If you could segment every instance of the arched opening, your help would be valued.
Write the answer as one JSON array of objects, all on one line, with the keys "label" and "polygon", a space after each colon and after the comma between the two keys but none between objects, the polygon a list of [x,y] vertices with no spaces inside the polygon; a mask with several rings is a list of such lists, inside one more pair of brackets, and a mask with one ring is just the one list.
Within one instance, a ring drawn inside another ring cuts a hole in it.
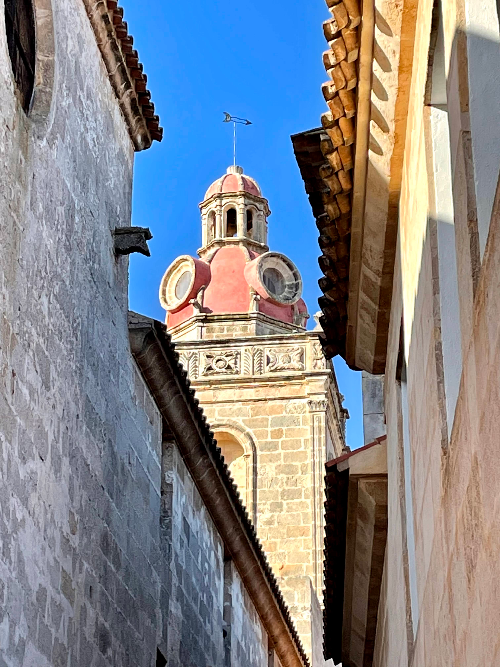
[{"label": "arched opening", "polygon": [[220,449],[225,461],[229,468],[232,476],[238,488],[242,500],[246,505],[247,487],[247,478],[248,472],[247,467],[247,460],[245,457],[245,451],[243,447],[233,434],[225,431],[220,431],[215,433],[217,444]]},{"label": "arched opening", "polygon": [[215,239],[216,233],[215,229],[216,221],[215,211],[210,211],[207,222],[207,242],[210,242]]},{"label": "arched opening", "polygon": [[23,109],[27,114],[29,110],[34,88],[35,76],[36,50],[35,18],[33,5],[31,0],[5,0],[5,16],[8,47],[18,97]]},{"label": "arched opening", "polygon": [[226,211],[226,237],[233,237],[237,235],[237,218],[236,209],[231,208]]},{"label": "arched opening", "polygon": [[249,209],[247,209],[246,214],[246,234],[248,238],[253,238],[253,211]]}]

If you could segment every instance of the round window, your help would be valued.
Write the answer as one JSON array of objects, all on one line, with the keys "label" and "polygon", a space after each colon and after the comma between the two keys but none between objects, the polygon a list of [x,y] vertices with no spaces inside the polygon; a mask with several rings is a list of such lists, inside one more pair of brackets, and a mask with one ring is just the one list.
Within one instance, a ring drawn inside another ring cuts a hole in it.
[{"label": "round window", "polygon": [[298,270],[290,259],[280,253],[268,252],[256,259],[259,284],[252,285],[263,296],[278,304],[287,305],[292,305],[300,299],[302,290],[302,281]]},{"label": "round window", "polygon": [[284,292],[286,287],[286,282],[284,277],[282,273],[277,269],[273,267],[265,269],[263,273],[263,281],[264,285],[269,292],[275,297],[280,298]]},{"label": "round window", "polygon": [[185,270],[180,276],[177,281],[175,285],[175,297],[180,301],[184,298],[189,289],[190,289],[191,283],[192,274],[190,270]]},{"label": "round window", "polygon": [[190,299],[196,295],[196,291],[204,284],[206,285],[210,280],[210,271],[209,266],[198,260],[196,260],[189,256],[185,255],[176,259],[169,267],[165,273],[161,282],[160,289],[160,302],[165,309],[170,312],[175,312],[186,305]]}]

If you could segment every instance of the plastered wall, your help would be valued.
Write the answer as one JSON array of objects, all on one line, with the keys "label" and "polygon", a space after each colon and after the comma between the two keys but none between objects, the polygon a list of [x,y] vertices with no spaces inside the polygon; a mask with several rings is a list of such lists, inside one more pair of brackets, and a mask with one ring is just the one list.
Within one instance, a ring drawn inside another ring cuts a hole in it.
[{"label": "plastered wall", "polygon": [[[414,20],[413,67],[406,139],[398,240],[385,385],[385,408],[388,438],[389,528],[376,640],[375,665],[456,666],[495,664],[500,660],[496,631],[500,610],[498,602],[497,515],[499,476],[497,437],[498,423],[498,275],[498,208],[486,225],[484,259],[480,259],[475,201],[481,172],[492,163],[491,151],[479,151],[485,129],[468,97],[473,74],[475,90],[483,89],[482,108],[495,109],[495,124],[500,119],[493,100],[497,92],[485,69],[482,83],[477,79],[479,62],[486,57],[491,45],[485,42],[478,50],[477,33],[467,35],[468,25],[462,19],[473,4],[442,1],[447,71],[449,131],[453,200],[459,312],[453,313],[459,323],[463,362],[457,354],[454,368],[460,379],[456,408],[450,409],[441,390],[447,388],[438,342],[449,334],[441,311],[448,306],[440,300],[439,237],[433,236],[435,203],[432,198],[435,158],[429,136],[429,113],[423,105],[431,23],[432,3],[425,0],[412,4],[416,12],[406,20]],[[409,515],[404,475],[404,439],[408,438],[412,511]],[[398,354],[401,332],[404,336],[404,376],[402,381]],[[408,526],[411,521],[415,543],[415,561],[411,562]],[[412,600],[411,577],[416,580],[416,600]],[[481,183],[482,189],[495,189],[488,179]],[[484,196],[479,217],[484,220],[486,202]],[[405,408],[408,421],[408,433],[403,432]],[[402,382],[407,382],[407,406],[402,388]],[[497,173],[500,154],[495,154]]]}]

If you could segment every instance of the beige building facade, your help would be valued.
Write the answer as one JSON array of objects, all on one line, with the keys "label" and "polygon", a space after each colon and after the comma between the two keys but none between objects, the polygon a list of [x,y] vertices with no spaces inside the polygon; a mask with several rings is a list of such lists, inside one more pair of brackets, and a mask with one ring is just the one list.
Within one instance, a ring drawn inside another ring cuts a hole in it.
[{"label": "beige building facade", "polygon": [[[340,353],[353,368],[383,376],[386,438],[347,459],[330,461],[327,562],[345,571],[342,585],[327,576],[325,656],[345,665],[456,667],[499,664],[500,580],[498,503],[500,483],[499,448],[499,290],[500,265],[498,180],[500,163],[499,30],[498,4],[493,0],[415,0],[358,2],[327,1],[332,17],[323,25],[329,46],[323,58],[331,80],[322,88],[329,110],[322,119],[322,127],[291,138],[321,236],[323,346],[329,357]],[[372,516],[360,511],[375,488]],[[354,116],[357,124],[354,136],[346,131]],[[348,150],[352,163],[337,162]],[[335,635],[332,618],[341,628]]]},{"label": "beige building facade", "polygon": [[[223,176],[223,188],[237,190],[213,194],[213,185],[201,205],[204,243],[198,255],[211,268],[206,284],[195,287],[195,300],[187,290],[180,304],[168,299],[181,289],[182,273],[189,270],[184,256],[174,261],[165,274],[160,291],[162,302],[167,308],[167,325],[180,357],[244,503],[251,517],[312,665],[323,665],[322,644],[323,546],[324,522],[324,462],[345,452],[344,425],[346,415],[331,363],[326,361],[316,331],[305,330],[306,312],[300,301],[301,277],[290,261],[277,253],[269,253],[267,246],[267,223],[262,213],[268,210],[267,202],[258,194],[236,189],[249,186],[235,179],[228,184]],[[218,200],[222,198],[227,212],[227,201],[241,201],[234,235],[229,224],[219,215],[215,223],[216,237],[206,231],[211,209],[217,210]],[[268,261],[269,256],[273,262],[263,267],[263,284],[256,283],[249,267],[253,261]],[[255,207],[258,224],[249,238],[244,227],[249,206]],[[295,289],[293,313],[284,299],[279,297],[278,289],[284,293]],[[241,297],[242,307],[238,309],[235,292]],[[198,273],[195,266],[192,282],[196,283]],[[230,168],[229,176],[243,174]],[[239,280],[244,274],[249,282]]]}]

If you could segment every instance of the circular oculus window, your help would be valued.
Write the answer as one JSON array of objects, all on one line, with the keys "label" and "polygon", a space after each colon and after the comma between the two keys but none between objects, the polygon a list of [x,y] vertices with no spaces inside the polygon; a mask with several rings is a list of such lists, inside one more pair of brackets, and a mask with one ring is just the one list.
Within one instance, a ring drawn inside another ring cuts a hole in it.
[{"label": "circular oculus window", "polygon": [[302,291],[302,282],[299,271],[292,261],[283,255],[271,251],[260,256],[258,263],[258,272],[260,281],[268,295],[271,299],[281,304],[292,305],[300,299]]},{"label": "circular oculus window", "polygon": [[163,307],[170,312],[182,307],[190,295],[194,284],[196,269],[193,258],[187,256],[183,256],[175,260],[167,270],[162,280],[160,288],[160,301]]}]

